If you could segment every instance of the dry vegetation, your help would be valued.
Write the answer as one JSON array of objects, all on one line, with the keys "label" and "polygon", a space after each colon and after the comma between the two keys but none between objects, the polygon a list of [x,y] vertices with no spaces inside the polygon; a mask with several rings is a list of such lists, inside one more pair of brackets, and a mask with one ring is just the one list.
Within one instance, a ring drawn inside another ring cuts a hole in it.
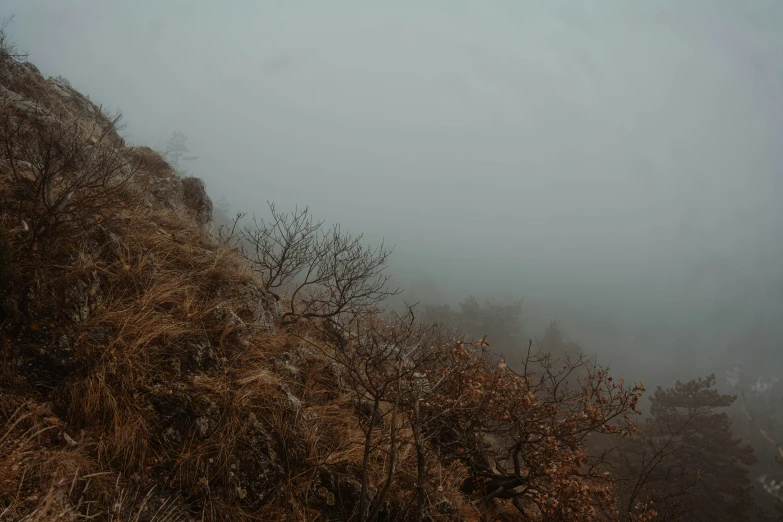
[{"label": "dry vegetation", "polygon": [[311,220],[307,210],[284,214],[271,207],[271,221],[213,236],[207,230],[211,205],[200,180],[180,178],[163,158],[147,148],[127,147],[117,133],[118,117],[109,117],[69,87],[45,80],[6,45],[0,57],[0,285],[0,521],[99,520],[138,522],[282,520],[428,521],[517,520],[653,520],[656,515],[640,485],[626,504],[617,503],[615,481],[605,466],[615,443],[594,451],[589,438],[601,435],[605,440],[634,437],[636,406],[644,388],[611,379],[608,371],[578,354],[560,360],[530,347],[514,370],[490,353],[486,338],[469,343],[438,327],[418,323],[413,308],[400,315],[383,314],[383,301],[391,294],[384,271],[389,249],[369,249],[357,238]]}]

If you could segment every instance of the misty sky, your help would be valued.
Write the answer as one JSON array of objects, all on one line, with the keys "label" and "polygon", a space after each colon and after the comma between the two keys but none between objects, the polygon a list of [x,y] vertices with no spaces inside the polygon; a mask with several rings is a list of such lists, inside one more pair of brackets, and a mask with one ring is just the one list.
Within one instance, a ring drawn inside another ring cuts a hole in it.
[{"label": "misty sky", "polygon": [[733,291],[760,308],[783,295],[783,204],[783,3],[771,0],[460,2],[337,2],[75,1],[5,0],[2,10],[16,16],[10,32],[45,75],[62,75],[94,100],[124,111],[130,141],[162,148],[173,129],[184,131],[198,160],[188,170],[205,179],[214,198],[227,197],[234,210],[261,210],[267,198],[286,208],[308,204],[316,215],[396,245],[395,266],[410,279],[429,277],[460,298],[468,293],[548,299],[567,305],[627,311],[711,310],[716,298]]}]

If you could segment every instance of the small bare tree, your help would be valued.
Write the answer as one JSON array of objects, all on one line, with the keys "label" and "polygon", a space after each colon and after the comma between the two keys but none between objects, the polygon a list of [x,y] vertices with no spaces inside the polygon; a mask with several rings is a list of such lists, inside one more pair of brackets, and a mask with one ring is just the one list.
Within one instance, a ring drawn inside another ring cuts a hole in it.
[{"label": "small bare tree", "polygon": [[642,426],[639,432],[628,438],[622,439],[610,451],[601,466],[611,471],[616,483],[620,520],[634,521],[642,508],[652,507],[655,511],[654,520],[658,521],[681,520],[684,516],[681,506],[681,500],[691,494],[698,485],[700,476],[699,470],[691,466],[683,454],[683,447],[680,437],[692,418],[686,418],[679,426]]},{"label": "small bare tree", "polygon": [[116,114],[105,129],[96,125],[87,129],[77,122],[65,123],[40,107],[22,110],[6,105],[0,109],[0,152],[3,162],[0,171],[8,180],[3,196],[3,205],[13,209],[28,232],[29,244],[35,244],[44,237],[53,238],[55,234],[85,220],[108,215],[110,211],[128,200],[127,186],[136,172],[138,166],[123,154],[122,150],[103,140],[122,117]]},{"label": "small bare tree", "polygon": [[0,21],[0,59],[10,59],[21,62],[27,61],[28,54],[20,51],[15,43],[10,38],[8,34],[8,28],[13,21],[14,17],[10,16]]},{"label": "small bare tree", "polygon": [[191,162],[197,160],[199,156],[193,155],[188,155],[190,149],[187,143],[187,137],[182,131],[174,131],[167,142],[167,147],[163,157],[184,177],[187,173],[182,164],[184,162]]},{"label": "small bare tree", "polygon": [[[341,379],[345,390],[355,402],[364,439],[352,441],[362,448],[362,461],[359,480],[361,486],[356,513],[359,521],[368,522],[377,520],[396,478],[400,453],[412,445],[417,454],[417,481],[416,494],[409,504],[416,503],[416,519],[421,520],[427,503],[426,484],[426,455],[429,450],[428,439],[422,428],[426,421],[420,413],[419,403],[431,395],[438,384],[427,380],[427,369],[436,367],[443,356],[439,332],[436,328],[416,324],[412,305],[404,314],[393,314],[387,321],[376,317],[368,317],[350,322],[344,327],[333,321],[326,322],[321,332],[327,343],[317,348],[342,369]],[[371,472],[381,463],[383,474],[376,494],[370,496]]]},{"label": "small bare tree", "polygon": [[392,250],[382,245],[370,249],[362,243],[362,237],[343,232],[339,225],[326,228],[323,221],[314,221],[307,207],[288,213],[281,212],[270,202],[271,217],[269,222],[253,218],[253,224],[244,228],[238,237],[244,253],[262,279],[264,287],[280,300],[278,292],[288,288],[290,303],[281,318],[283,324],[295,323],[299,319],[334,319],[340,316],[363,317],[383,312],[382,304],[388,297],[398,294],[400,290],[387,288],[389,276],[383,273]]}]

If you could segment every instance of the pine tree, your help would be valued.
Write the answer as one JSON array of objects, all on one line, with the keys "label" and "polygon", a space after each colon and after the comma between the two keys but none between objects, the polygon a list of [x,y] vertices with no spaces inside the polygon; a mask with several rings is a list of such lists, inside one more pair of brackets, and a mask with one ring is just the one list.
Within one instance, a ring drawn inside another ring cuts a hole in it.
[{"label": "pine tree", "polygon": [[567,339],[557,321],[551,321],[548,327],[541,338],[536,338],[536,345],[538,349],[545,353],[550,353],[555,359],[562,359],[566,357],[577,357],[582,351],[580,346],[577,342]]},{"label": "pine tree", "polygon": [[[672,438],[675,445],[672,464],[661,469],[656,473],[663,479],[649,485],[656,490],[649,493],[650,497],[666,498],[669,504],[676,503],[677,509],[668,510],[684,514],[684,519],[691,521],[737,521],[748,520],[752,517],[753,504],[748,469],[756,460],[751,446],[732,436],[730,419],[727,413],[715,410],[731,406],[738,397],[721,394],[714,388],[716,381],[715,374],[684,383],[677,381],[673,388],[663,389],[659,387],[651,398],[651,417],[645,428],[647,435],[655,439]],[[693,485],[679,496],[667,490],[673,483],[665,478],[676,475],[694,477]]]},{"label": "pine tree", "polygon": [[184,161],[194,161],[198,159],[198,156],[188,156],[190,150],[187,144],[187,136],[180,131],[174,131],[168,141],[165,156],[174,169],[184,176],[186,172],[181,164]]}]

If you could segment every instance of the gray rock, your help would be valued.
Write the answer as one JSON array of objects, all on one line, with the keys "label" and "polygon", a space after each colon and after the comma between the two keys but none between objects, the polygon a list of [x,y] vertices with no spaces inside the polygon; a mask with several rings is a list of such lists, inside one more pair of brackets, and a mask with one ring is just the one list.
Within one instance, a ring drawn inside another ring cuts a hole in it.
[{"label": "gray rock", "polygon": [[187,177],[181,180],[183,200],[183,205],[188,209],[199,224],[206,227],[212,220],[213,204],[206,191],[205,185],[201,179],[194,177]]},{"label": "gray rock", "polygon": [[284,374],[292,378],[296,378],[300,373],[299,369],[291,364],[290,362],[284,359],[280,360],[273,357],[270,362],[274,372],[280,374]]},{"label": "gray rock", "polygon": [[296,397],[290,390],[286,384],[280,384],[279,388],[286,396],[287,405],[290,410],[295,411],[299,411],[302,406],[301,400]]},{"label": "gray rock", "polygon": [[97,307],[102,303],[103,299],[100,287],[102,283],[97,271],[93,270],[91,273],[88,281],[81,280],[76,283],[75,286],[65,292],[66,301],[70,307],[69,314],[73,322],[80,322],[86,320]]},{"label": "gray rock", "polygon": [[200,414],[195,421],[195,427],[200,438],[205,439],[212,435],[220,423],[221,413],[219,406],[206,396],[199,396],[197,399],[197,410]]}]

